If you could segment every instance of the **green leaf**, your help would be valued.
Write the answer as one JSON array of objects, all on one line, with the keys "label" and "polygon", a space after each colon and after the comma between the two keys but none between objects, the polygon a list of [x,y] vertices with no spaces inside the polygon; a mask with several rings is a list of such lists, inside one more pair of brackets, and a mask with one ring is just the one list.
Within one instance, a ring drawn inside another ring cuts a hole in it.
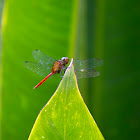
[{"label": "green leaf", "polygon": [[75,76],[73,62],[72,60],[71,63],[64,76],[59,86],[56,91],[52,97],[41,111],[39,114],[29,137],[29,140],[36,140],[43,139],[43,138],[48,140],[63,139],[70,139],[70,140],[74,139],[79,140],[77,139],[82,139],[86,140],[95,139],[97,140],[104,139],[100,131],[95,122],[88,109],[84,102],[79,90],[77,83],[76,74]]}]

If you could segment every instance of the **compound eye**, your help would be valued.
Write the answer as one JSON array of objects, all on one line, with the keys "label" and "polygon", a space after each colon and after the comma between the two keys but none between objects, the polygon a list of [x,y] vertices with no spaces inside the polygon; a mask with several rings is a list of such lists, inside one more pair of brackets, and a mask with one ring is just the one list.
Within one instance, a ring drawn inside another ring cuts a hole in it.
[{"label": "compound eye", "polygon": [[65,57],[62,57],[61,60],[64,61],[65,61]]},{"label": "compound eye", "polygon": [[69,61],[68,57],[66,57],[65,59],[65,63],[66,65]]},{"label": "compound eye", "polygon": [[61,60],[65,63],[63,64],[67,64],[69,61],[68,57],[62,57]]}]

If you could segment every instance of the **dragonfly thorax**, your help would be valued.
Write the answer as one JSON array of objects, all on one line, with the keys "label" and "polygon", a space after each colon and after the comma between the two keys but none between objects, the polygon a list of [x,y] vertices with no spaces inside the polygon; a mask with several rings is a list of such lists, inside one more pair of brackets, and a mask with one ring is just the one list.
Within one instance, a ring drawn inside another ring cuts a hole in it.
[{"label": "dragonfly thorax", "polygon": [[65,66],[69,61],[68,57],[62,57],[61,60],[55,61],[54,65],[52,69],[52,73],[55,73],[53,74],[58,73],[59,73],[66,68],[65,67]]},{"label": "dragonfly thorax", "polygon": [[54,66],[52,68],[52,73],[56,74],[54,73],[60,73],[61,71],[62,68],[63,70],[64,65],[61,60],[57,60],[59,61],[55,61]]}]

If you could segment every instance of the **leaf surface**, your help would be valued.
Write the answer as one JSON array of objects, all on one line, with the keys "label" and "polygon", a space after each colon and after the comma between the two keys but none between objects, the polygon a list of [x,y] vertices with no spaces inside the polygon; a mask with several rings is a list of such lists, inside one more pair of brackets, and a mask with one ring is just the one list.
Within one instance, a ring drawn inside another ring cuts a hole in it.
[{"label": "leaf surface", "polygon": [[74,72],[74,67],[72,63],[72,62],[67,70],[65,75],[56,91],[52,97],[45,106],[40,112],[37,118],[30,135],[28,140],[37,140],[44,139],[51,140],[62,139],[66,140],[71,139],[69,140],[76,139],[76,140],[81,139],[88,140],[95,139],[99,140],[104,139],[99,129],[85,104],[78,88],[76,76]]}]

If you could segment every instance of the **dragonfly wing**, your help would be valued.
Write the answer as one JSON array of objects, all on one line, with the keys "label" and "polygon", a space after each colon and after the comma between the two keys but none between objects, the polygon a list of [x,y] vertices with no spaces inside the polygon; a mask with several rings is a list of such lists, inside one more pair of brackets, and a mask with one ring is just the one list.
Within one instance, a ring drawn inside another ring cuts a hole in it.
[{"label": "dragonfly wing", "polygon": [[103,60],[95,58],[89,58],[91,59],[79,60],[74,60],[75,69],[77,70],[86,69],[84,70],[88,69],[92,69],[100,66],[103,65]]},{"label": "dragonfly wing", "polygon": [[34,72],[35,72],[40,75],[44,77],[48,74],[49,71],[50,73],[51,66],[47,66],[47,67],[42,65],[39,63],[32,62],[28,61],[25,61],[24,64],[24,66]]},{"label": "dragonfly wing", "polygon": [[37,49],[33,51],[32,54],[35,60],[37,61],[44,66],[46,66],[50,64],[51,66],[56,60],[55,59],[49,56],[48,56],[39,50],[37,50]]},{"label": "dragonfly wing", "polygon": [[80,69],[82,70],[75,70],[77,78],[77,79],[84,78],[95,77],[100,75],[100,72],[99,72],[95,70],[84,70]]}]

